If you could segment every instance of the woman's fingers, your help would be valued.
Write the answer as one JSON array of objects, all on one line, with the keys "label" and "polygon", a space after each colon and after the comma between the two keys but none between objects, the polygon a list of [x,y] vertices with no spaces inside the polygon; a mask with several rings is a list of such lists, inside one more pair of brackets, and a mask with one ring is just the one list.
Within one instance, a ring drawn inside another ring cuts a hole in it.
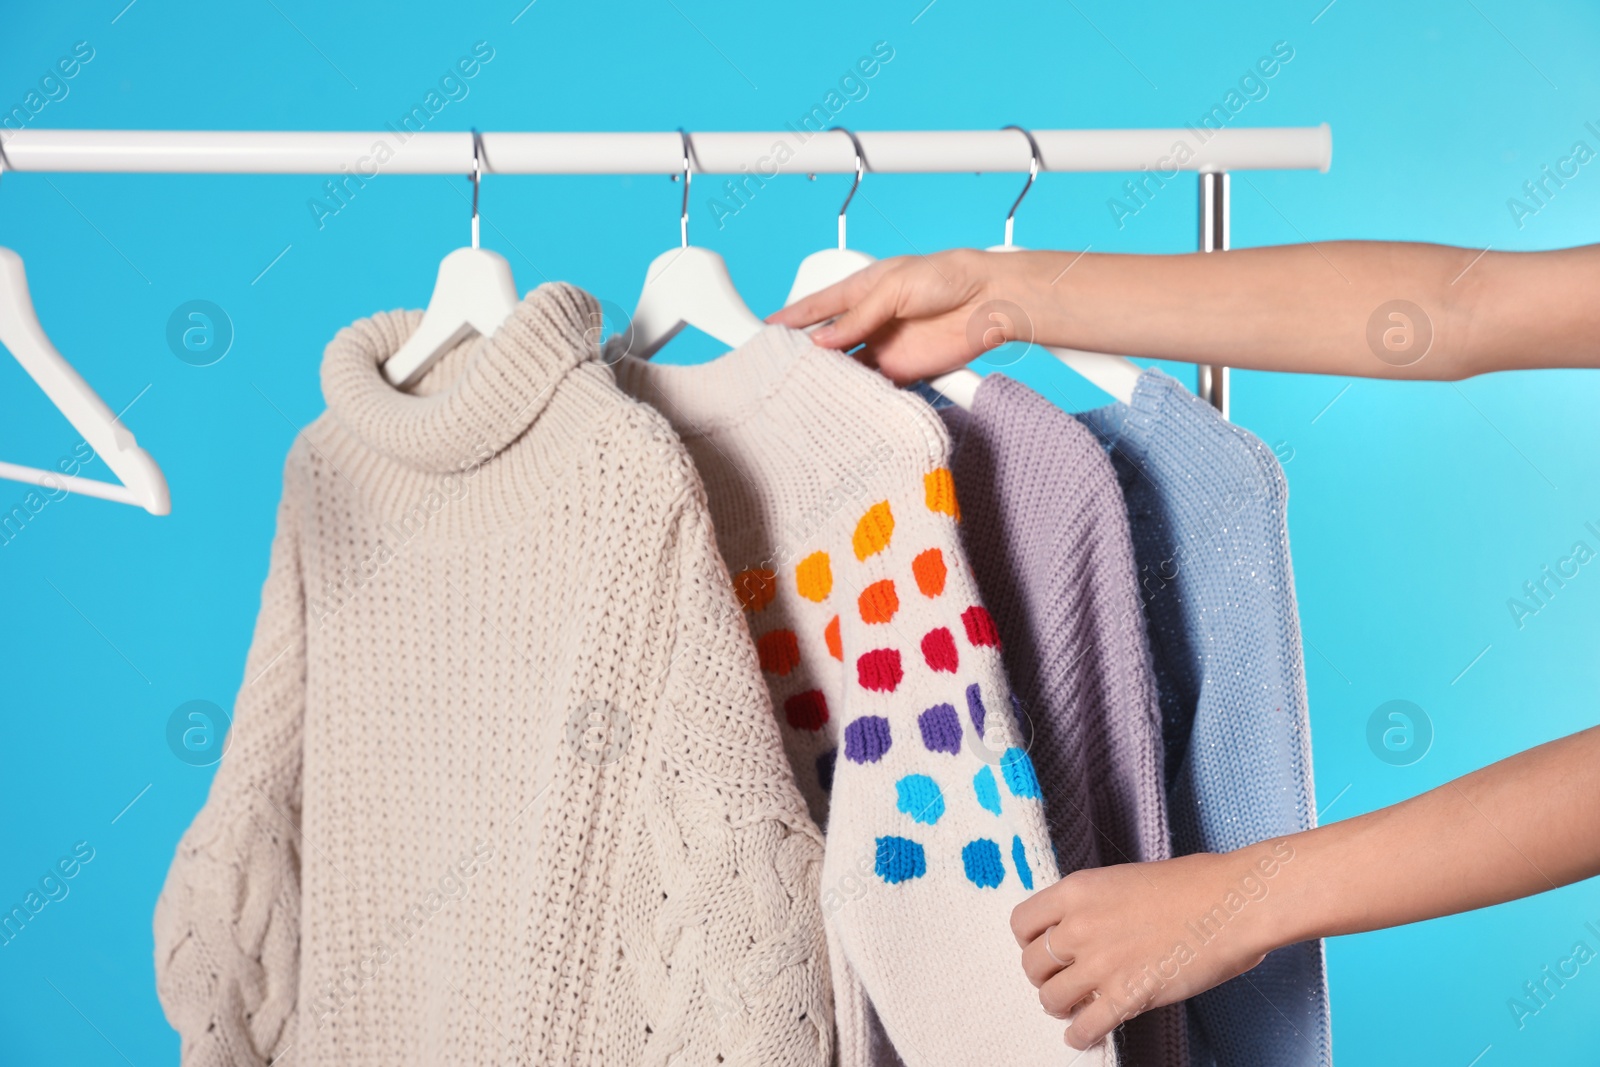
[{"label": "woman's fingers", "polygon": [[800,329],[839,315],[862,298],[894,261],[884,260],[870,265],[843,280],[798,301],[767,317],[767,322]]},{"label": "woman's fingers", "polygon": [[1066,1043],[1074,1049],[1083,1050],[1104,1039],[1112,1030],[1139,1012],[1128,1010],[1126,1005],[1119,1005],[1108,996],[1099,996],[1080,1010],[1073,1019],[1065,1034]]},{"label": "woman's fingers", "polygon": [[1025,973],[1036,988],[1041,987],[1066,966],[1070,966],[1073,961],[1071,950],[1064,943],[1064,937],[1056,927],[1050,927],[1024,949],[1022,959]]},{"label": "woman's fingers", "polygon": [[1039,1000],[1046,1013],[1054,1017],[1064,1019],[1070,1017],[1073,1010],[1095,991],[1096,984],[1082,967],[1074,966],[1060,971],[1039,989]]},{"label": "woman's fingers", "polygon": [[[820,346],[844,350],[851,348],[864,341],[896,316],[901,291],[895,272],[891,270],[880,278],[872,280],[870,287],[853,302],[837,319],[813,333],[813,340]],[[850,279],[840,285],[849,285]]]},{"label": "woman's fingers", "polygon": [[1060,921],[1063,913],[1061,898],[1070,876],[1065,879],[1036,892],[1015,907],[1011,915],[1010,925],[1019,947],[1025,949],[1043,934],[1046,928]]}]

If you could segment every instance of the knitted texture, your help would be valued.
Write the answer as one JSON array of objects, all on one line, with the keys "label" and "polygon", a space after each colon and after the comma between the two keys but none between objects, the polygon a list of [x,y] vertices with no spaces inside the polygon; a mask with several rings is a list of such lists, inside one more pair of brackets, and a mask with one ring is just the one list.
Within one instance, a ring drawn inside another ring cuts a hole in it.
[{"label": "knitted texture", "polygon": [[[1131,405],[1114,404],[1079,416],[1108,448],[1126,499],[1162,708],[1169,807],[1175,853],[1220,852],[1313,827],[1316,819],[1302,650],[1287,532],[1287,485],[1273,451],[1164,374],[1149,369],[1139,379]],[[1190,1000],[1192,1061],[1205,1067],[1323,1065],[1331,1062],[1331,1029],[1322,942],[1315,940],[1279,949],[1253,970]]]},{"label": "knitted texture", "polygon": [[303,432],[289,453],[271,563],[227,749],[205,805],[182,840],[154,916],[158,991],[188,1065],[261,1064],[828,1064],[832,1057],[831,999],[818,894],[823,842],[790,773],[765,686],[714,541],[703,492],[688,455],[661,417],[618,392],[587,333],[600,316],[593,298],[562,284],[534,290],[492,338],[461,344],[429,371],[413,395],[391,389],[378,367],[418,327],[420,312],[384,312],[343,330],[328,347],[321,372],[329,410]]},{"label": "knitted texture", "polygon": [[[964,511],[961,533],[984,601],[995,616],[1008,675],[1028,717],[1028,733],[1062,873],[1108,864],[1157,860],[1171,856],[1162,767],[1161,723],[1123,497],[1112,466],[1096,437],[1070,415],[1017,381],[997,374],[985,377],[969,413],[952,406],[941,411],[955,443],[952,468]],[[1156,1009],[1129,1022],[1121,1033],[1126,1060],[1142,1067],[1184,1067],[1187,1063],[1185,1012],[1181,1003]],[[1118,997],[1131,999],[1137,991],[1117,990]]]},{"label": "knitted texture", "polygon": [[[683,437],[706,483],[718,540],[746,614],[801,789],[827,832],[822,898],[832,956],[841,1065],[855,1067],[873,1060],[869,1009],[875,1009],[900,1056],[910,1065],[1001,1063],[1014,1067],[1071,1062],[1059,1022],[1046,1016],[1024,975],[1008,923],[1011,909],[1034,889],[1056,880],[1037,777],[1025,750],[1000,655],[1001,636],[980,599],[957,532],[961,511],[948,465],[949,439],[932,408],[846,357],[814,347],[802,333],[773,326],[734,352],[697,367],[660,366],[626,358],[616,367],[620,385],[662,411]],[[1103,1046],[1077,1061],[1097,1065],[1115,1060]]]}]

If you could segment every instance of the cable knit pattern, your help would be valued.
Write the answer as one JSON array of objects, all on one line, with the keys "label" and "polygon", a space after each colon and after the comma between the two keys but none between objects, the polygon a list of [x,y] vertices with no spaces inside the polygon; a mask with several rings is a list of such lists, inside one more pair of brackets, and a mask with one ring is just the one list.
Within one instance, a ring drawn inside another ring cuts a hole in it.
[{"label": "cable knit pattern", "polygon": [[[1070,415],[1019,382],[993,373],[979,387],[970,413],[951,406],[941,412],[956,444],[952,467],[964,510],[962,533],[984,599],[995,616],[1008,673],[1028,715],[1033,752],[1062,872],[1100,865],[1157,860],[1171,856],[1163,777],[1161,722],[1124,501],[1113,467],[1095,436]],[[1176,1003],[1130,1020],[1121,1033],[1127,1062],[1145,1067],[1187,1067],[1185,1008]]]},{"label": "cable knit pattern", "polygon": [[[1079,416],[1109,449],[1127,504],[1162,708],[1169,806],[1175,854],[1224,851],[1313,827],[1316,820],[1304,671],[1287,531],[1287,485],[1273,451],[1164,374],[1147,369],[1136,386],[1132,405],[1115,404]],[[1190,1000],[1191,1060],[1199,1067],[1319,1067],[1331,1063],[1330,1019],[1322,943],[1318,939],[1279,949],[1253,970]]]},{"label": "cable knit pattern", "polygon": [[[913,1067],[993,1063],[1016,1067],[1073,1062],[1059,1022],[1045,1015],[1023,972],[1008,922],[1011,909],[1034,889],[1056,879],[1036,773],[1026,752],[1000,654],[1002,639],[981,600],[957,532],[963,510],[949,468],[949,438],[933,409],[845,356],[815,348],[802,333],[772,326],[738,349],[702,366],[662,366],[625,358],[617,367],[619,385],[664,413],[684,439],[705,481],[719,544],[746,615],[800,787],[827,833],[822,899],[832,960],[841,1067],[887,1062],[893,1051],[874,1044],[870,1019],[874,1010],[902,1059]],[[1116,1062],[1103,1045],[1075,1060],[1085,1067]]]},{"label": "cable knit pattern", "polygon": [[273,555],[229,742],[206,804],[181,842],[155,917],[158,992],[190,1064],[826,1065],[832,1058],[832,1003],[818,895],[823,841],[797,789],[691,460],[663,418],[619,392],[585,332],[600,315],[593,298],[562,284],[534,290],[494,336],[448,352],[409,395],[390,388],[378,367],[418,326],[420,312],[385,312],[343,330],[327,348],[322,375],[329,411],[305,430],[289,455]]}]

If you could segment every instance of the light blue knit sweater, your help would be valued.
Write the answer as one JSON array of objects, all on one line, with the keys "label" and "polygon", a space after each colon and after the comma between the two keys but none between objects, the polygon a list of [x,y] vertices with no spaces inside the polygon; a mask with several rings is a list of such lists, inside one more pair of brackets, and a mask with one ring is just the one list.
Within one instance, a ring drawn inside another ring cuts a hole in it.
[{"label": "light blue knit sweater", "polygon": [[[1139,379],[1131,405],[1116,404],[1078,416],[1107,447],[1124,491],[1162,709],[1169,816],[1175,854],[1226,851],[1316,825],[1303,660],[1287,534],[1287,482],[1273,452],[1255,436],[1221,418],[1212,408],[1160,371],[1148,370]],[[1332,1062],[1329,1010],[1322,942],[1310,941],[1277,950],[1255,969],[1189,1001],[1193,1067],[1319,1067]],[[1270,894],[1270,878],[1259,883]]]}]

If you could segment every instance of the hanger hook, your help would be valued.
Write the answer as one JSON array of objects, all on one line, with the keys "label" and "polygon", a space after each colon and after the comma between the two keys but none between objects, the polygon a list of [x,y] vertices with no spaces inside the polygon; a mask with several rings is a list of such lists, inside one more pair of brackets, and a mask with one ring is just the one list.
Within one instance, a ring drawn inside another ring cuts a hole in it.
[{"label": "hanger hook", "polygon": [[682,172],[683,186],[680,213],[680,235],[681,247],[688,248],[687,233],[689,210],[690,183],[692,177],[690,136],[684,128],[678,127],[682,146]]},{"label": "hanger hook", "polygon": [[1013,244],[1014,215],[1037,177],[1041,164],[1041,153],[1037,142],[1031,132],[1019,125],[1007,125],[1003,129],[1020,131],[1026,138],[1030,149],[1030,163],[1028,180],[1012,205],[1005,221],[1005,230],[1004,245],[1008,247]]},{"label": "hanger hook", "polygon": [[831,127],[828,132],[842,132],[851,140],[855,156],[855,176],[851,187],[838,213],[838,248],[842,250],[846,249],[846,212],[862,181],[865,168],[864,152],[856,135],[845,127]]},{"label": "hanger hook", "polygon": [[471,248],[478,249],[480,245],[479,197],[482,168],[482,137],[474,126],[471,130],[473,150],[473,162],[472,181],[473,187],[471,225]]}]

